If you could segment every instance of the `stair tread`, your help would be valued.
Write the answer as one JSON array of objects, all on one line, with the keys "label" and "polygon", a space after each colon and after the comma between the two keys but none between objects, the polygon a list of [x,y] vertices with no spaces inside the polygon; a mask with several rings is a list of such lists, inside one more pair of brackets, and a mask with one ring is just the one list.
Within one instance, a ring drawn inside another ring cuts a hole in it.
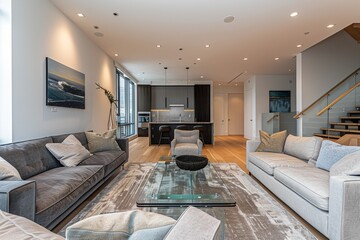
[{"label": "stair tread", "polygon": [[360,119],[360,116],[356,116],[358,117],[340,117],[340,119],[346,119],[344,120],[349,119]]},{"label": "stair tread", "polygon": [[333,138],[338,139],[341,137],[336,135],[323,134],[317,133],[313,135],[316,136],[326,138]]},{"label": "stair tread", "polygon": [[333,122],[328,123],[331,125],[336,125],[347,126],[345,125],[352,126],[360,126],[360,123],[347,123]]},{"label": "stair tread", "polygon": [[349,111],[346,113],[359,114],[360,114],[360,111],[352,110],[353,111]]},{"label": "stair tread", "polygon": [[355,133],[359,133],[360,135],[360,130],[346,129],[329,128],[328,128],[322,127],[321,130],[330,131],[336,132],[340,132]]}]

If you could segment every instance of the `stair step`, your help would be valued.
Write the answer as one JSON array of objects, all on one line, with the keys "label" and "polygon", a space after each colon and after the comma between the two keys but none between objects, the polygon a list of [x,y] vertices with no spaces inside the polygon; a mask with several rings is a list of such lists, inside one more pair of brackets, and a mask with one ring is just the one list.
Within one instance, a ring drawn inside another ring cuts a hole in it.
[{"label": "stair step", "polygon": [[329,138],[338,139],[341,137],[336,135],[323,134],[317,133],[313,135],[316,136],[324,138]]},{"label": "stair step", "polygon": [[333,122],[328,123],[331,125],[347,126],[360,126],[360,123],[347,123]]},{"label": "stair step", "polygon": [[349,111],[346,113],[353,114],[360,114],[360,111],[356,111],[358,110],[354,111]]},{"label": "stair step", "polygon": [[360,130],[346,129],[329,128],[324,128],[324,127],[320,129],[323,131],[338,132],[352,133],[356,134],[360,134]]},{"label": "stair step", "polygon": [[340,117],[341,120],[360,120],[360,116],[356,116],[358,117]]}]

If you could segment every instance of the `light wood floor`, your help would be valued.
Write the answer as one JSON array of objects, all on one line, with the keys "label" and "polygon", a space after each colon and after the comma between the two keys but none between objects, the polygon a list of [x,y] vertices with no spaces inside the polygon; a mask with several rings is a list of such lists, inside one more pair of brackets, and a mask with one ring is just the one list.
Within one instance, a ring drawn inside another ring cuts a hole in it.
[{"label": "light wood floor", "polygon": [[[210,162],[225,163],[231,162],[235,163],[246,172],[248,173],[246,166],[246,139],[242,136],[219,136],[215,138],[215,145],[206,144],[203,150],[203,155],[206,155]],[[160,156],[166,155],[170,156],[170,146],[166,144],[158,145],[149,145],[148,138],[144,137],[138,137],[130,142],[130,154],[129,163],[153,162],[157,162]]]}]

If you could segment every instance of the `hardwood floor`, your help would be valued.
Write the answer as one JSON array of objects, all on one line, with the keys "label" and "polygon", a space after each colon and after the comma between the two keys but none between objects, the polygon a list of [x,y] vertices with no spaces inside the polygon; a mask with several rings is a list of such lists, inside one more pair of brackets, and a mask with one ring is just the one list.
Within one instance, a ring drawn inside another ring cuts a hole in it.
[{"label": "hardwood floor", "polygon": [[[235,163],[246,172],[248,173],[246,166],[246,139],[242,136],[216,136],[214,145],[206,144],[203,150],[203,155],[207,156],[210,162],[222,163],[226,163],[233,162]],[[161,144],[160,146],[156,145],[149,145],[148,138],[144,137],[138,137],[130,142],[130,154],[129,163],[153,162],[157,162],[160,156],[166,155],[170,156],[170,145]]]}]

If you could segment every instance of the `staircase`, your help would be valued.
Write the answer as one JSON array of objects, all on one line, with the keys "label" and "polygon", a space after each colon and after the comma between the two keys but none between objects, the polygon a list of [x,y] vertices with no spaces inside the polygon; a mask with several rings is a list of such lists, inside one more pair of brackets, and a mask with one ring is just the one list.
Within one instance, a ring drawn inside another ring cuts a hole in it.
[{"label": "staircase", "polygon": [[343,117],[339,117],[341,122],[329,122],[330,128],[321,128],[322,133],[317,133],[313,135],[324,138],[338,139],[346,134],[360,134],[360,107],[356,107],[356,110],[347,112],[347,116]]}]

